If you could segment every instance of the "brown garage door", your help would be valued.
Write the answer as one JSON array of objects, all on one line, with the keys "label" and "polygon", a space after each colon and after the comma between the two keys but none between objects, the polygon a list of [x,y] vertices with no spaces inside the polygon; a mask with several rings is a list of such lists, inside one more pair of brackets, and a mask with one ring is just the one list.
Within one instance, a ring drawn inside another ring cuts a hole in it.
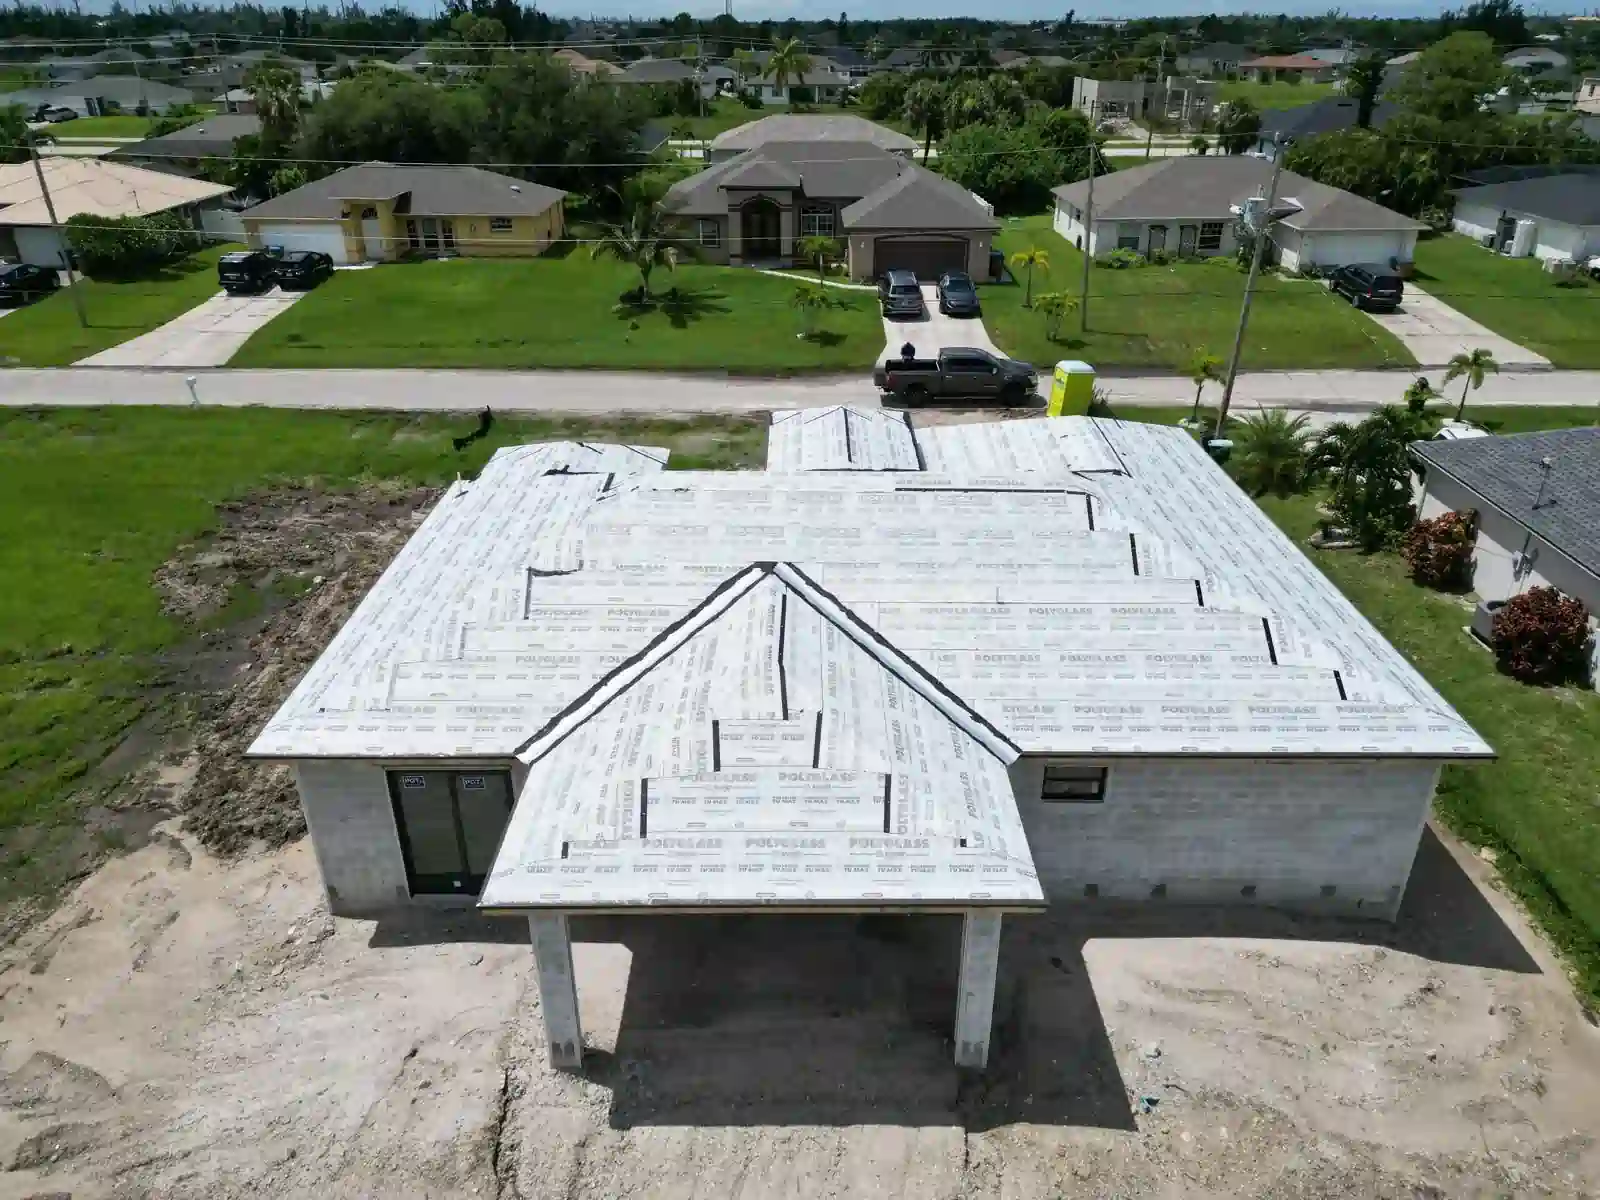
[{"label": "brown garage door", "polygon": [[910,240],[879,238],[876,242],[874,252],[874,270],[879,276],[891,270],[912,270],[922,280],[934,280],[947,271],[966,271],[968,258],[968,242],[964,239],[922,239]]}]

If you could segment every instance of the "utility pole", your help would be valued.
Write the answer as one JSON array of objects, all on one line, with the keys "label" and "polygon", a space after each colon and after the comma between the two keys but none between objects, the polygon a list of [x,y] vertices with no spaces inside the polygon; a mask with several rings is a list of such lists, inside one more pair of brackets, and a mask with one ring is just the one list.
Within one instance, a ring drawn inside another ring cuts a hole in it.
[{"label": "utility pole", "polygon": [[1284,156],[1284,148],[1280,135],[1274,135],[1273,166],[1264,207],[1260,215],[1260,228],[1251,230],[1255,236],[1251,265],[1246,284],[1232,354],[1229,361],[1225,385],[1212,440],[1217,440],[1222,437],[1237,373],[1252,300],[1272,222],[1271,214],[1276,201],[1278,184]]},{"label": "utility pole", "polygon": [[1093,253],[1093,203],[1097,148],[1093,139],[1095,135],[1091,124],[1089,147],[1089,168],[1088,193],[1083,225],[1084,229],[1083,262],[1079,301],[1080,333],[1087,333],[1088,291],[1091,265]]},{"label": "utility pole", "polygon": [[59,222],[34,140],[30,136],[28,143],[30,155],[41,190],[51,228],[62,246],[61,253],[67,276],[67,289],[82,328],[87,328],[88,324],[81,294],[77,289],[63,230]]}]

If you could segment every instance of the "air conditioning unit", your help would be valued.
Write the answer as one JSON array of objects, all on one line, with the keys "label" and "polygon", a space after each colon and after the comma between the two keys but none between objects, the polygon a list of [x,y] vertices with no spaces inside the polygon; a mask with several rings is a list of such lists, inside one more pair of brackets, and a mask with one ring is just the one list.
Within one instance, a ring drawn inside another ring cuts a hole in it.
[{"label": "air conditioning unit", "polygon": [[1486,645],[1492,645],[1494,615],[1504,605],[1504,601],[1480,601],[1474,611],[1470,627],[1472,634]]},{"label": "air conditioning unit", "polygon": [[1485,248],[1494,249],[1497,241],[1497,236],[1494,232],[1480,236],[1480,244]]}]

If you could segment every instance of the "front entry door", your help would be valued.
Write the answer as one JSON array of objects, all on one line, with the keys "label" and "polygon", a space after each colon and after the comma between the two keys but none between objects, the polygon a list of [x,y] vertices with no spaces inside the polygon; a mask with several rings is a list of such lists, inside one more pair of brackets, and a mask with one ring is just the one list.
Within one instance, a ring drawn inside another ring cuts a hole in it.
[{"label": "front entry door", "polygon": [[397,771],[389,773],[389,783],[411,894],[476,894],[481,890],[512,808],[509,773],[492,771]]},{"label": "front entry door", "polygon": [[745,261],[778,259],[781,255],[781,217],[778,205],[769,199],[757,198],[746,203],[741,211],[742,240],[743,244],[739,251]]},{"label": "front entry door", "polygon": [[1179,239],[1179,255],[1186,257],[1191,257],[1196,253],[1197,239],[1197,225],[1181,225]]}]

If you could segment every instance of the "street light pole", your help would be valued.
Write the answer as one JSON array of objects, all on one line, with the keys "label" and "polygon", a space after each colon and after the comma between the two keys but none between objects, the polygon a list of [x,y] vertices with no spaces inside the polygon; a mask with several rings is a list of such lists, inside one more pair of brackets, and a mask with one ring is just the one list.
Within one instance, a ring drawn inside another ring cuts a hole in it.
[{"label": "street light pole", "polygon": [[76,312],[81,328],[89,328],[81,294],[75,285],[74,275],[64,233],[58,219],[35,142],[30,136],[27,143],[30,155],[41,190],[50,226],[61,247],[61,254],[67,277],[67,290]]},{"label": "street light pole", "polygon": [[1079,297],[1080,333],[1087,333],[1088,294],[1091,262],[1093,253],[1093,211],[1097,148],[1094,141],[1095,133],[1091,123],[1088,146],[1089,154],[1088,158],[1089,172],[1087,200],[1084,217],[1083,263]]},{"label": "street light pole", "polygon": [[1274,134],[1274,149],[1273,168],[1267,192],[1266,201],[1260,217],[1260,228],[1251,230],[1255,236],[1251,265],[1246,284],[1233,348],[1228,367],[1224,390],[1213,435],[1213,441],[1221,438],[1230,405],[1255,287],[1273,219],[1271,214],[1275,204],[1284,151],[1282,139]]}]

